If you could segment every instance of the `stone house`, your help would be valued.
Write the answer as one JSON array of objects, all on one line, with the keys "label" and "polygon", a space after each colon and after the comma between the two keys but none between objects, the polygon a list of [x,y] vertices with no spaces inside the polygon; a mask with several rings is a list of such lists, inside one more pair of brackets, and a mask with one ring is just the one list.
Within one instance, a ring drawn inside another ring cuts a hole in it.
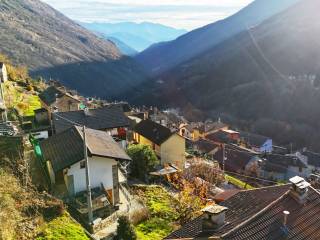
[{"label": "stone house", "polygon": [[80,110],[81,102],[78,98],[77,96],[74,96],[69,93],[62,88],[59,88],[54,86],[50,86],[39,95],[40,100],[43,108],[48,109],[49,113],[56,112],[62,112],[75,111]]}]

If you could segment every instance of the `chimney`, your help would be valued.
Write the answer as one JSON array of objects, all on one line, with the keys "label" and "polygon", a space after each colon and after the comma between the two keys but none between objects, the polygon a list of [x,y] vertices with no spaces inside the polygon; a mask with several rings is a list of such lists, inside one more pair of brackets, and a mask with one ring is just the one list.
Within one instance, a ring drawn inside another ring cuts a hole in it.
[{"label": "chimney", "polygon": [[84,111],[85,116],[89,116],[89,110],[86,106],[83,111]]},{"label": "chimney", "polygon": [[290,181],[292,185],[290,193],[291,195],[298,203],[303,204],[306,202],[308,193],[308,189],[311,184],[305,181],[305,179],[301,177],[297,176],[294,177],[288,180]]},{"label": "chimney", "polygon": [[283,225],[286,226],[287,225],[288,217],[290,213],[289,211],[283,211],[284,216]]},{"label": "chimney", "polygon": [[217,205],[212,205],[202,209],[203,214],[202,221],[202,230],[205,231],[212,231],[217,230],[226,224],[225,219],[225,213],[228,209],[228,208],[223,206]]}]

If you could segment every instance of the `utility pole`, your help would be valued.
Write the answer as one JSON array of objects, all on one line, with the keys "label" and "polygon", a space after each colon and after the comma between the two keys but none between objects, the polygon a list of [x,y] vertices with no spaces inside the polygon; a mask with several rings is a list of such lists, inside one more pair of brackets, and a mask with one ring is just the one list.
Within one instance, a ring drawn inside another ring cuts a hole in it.
[{"label": "utility pole", "polygon": [[86,172],[86,176],[87,194],[88,211],[88,215],[89,223],[92,223],[93,221],[92,203],[91,192],[90,180],[89,165],[87,148],[86,139],[86,134],[85,132],[86,128],[84,124],[83,126],[83,133],[84,149],[85,167]]},{"label": "utility pole", "polygon": [[7,122],[8,120],[7,111],[5,101],[5,99],[3,87],[4,83],[1,82],[1,79],[0,81],[0,97],[1,97],[5,108],[3,116],[4,118],[4,122]]}]

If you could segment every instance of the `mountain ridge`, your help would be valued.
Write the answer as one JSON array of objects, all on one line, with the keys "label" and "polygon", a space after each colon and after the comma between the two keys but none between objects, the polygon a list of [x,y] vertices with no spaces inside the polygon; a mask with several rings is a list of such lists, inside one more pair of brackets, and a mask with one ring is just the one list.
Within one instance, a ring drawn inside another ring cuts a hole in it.
[{"label": "mountain ridge", "polygon": [[[131,58],[124,56],[118,49],[114,43],[99,37],[68,18],[48,5],[37,0],[5,0],[0,2],[0,52],[8,56],[16,64],[25,64],[30,68],[31,74],[35,77],[41,75],[48,79],[53,78],[58,79],[64,84],[77,90],[85,95],[89,95],[93,94],[102,97],[110,97],[119,93],[128,87],[134,85],[134,81],[138,81],[145,78],[143,73]],[[91,88],[86,87],[90,81]],[[112,64],[112,68],[108,67]]]},{"label": "mountain ridge", "polygon": [[262,22],[228,39],[190,60],[155,78],[148,86],[146,97],[141,89],[143,101],[150,101],[154,104],[162,103],[162,106],[179,107],[184,111],[195,110],[206,117],[216,119],[220,117],[226,121],[233,122],[251,130],[272,137],[280,144],[289,144],[295,138],[299,148],[310,145],[314,150],[320,150],[320,139],[316,133],[319,128],[320,111],[317,104],[320,100],[320,45],[317,40],[320,36],[320,24],[317,20],[317,11],[320,7],[320,2],[315,0],[304,0]]},{"label": "mountain ridge", "polygon": [[77,22],[80,24],[90,30],[95,32],[102,33],[106,38],[111,37],[119,39],[130,47],[138,51],[141,51],[145,49],[155,43],[172,40],[187,32],[186,30],[182,29],[178,29],[157,23],[147,22],[138,23],[132,22],[122,22],[116,23],[96,22],[88,23],[82,22]]},{"label": "mountain ridge", "polygon": [[256,0],[235,14],[223,20],[204,26],[179,37],[176,40],[164,43],[157,47],[153,47],[146,50],[136,56],[136,60],[153,76],[159,75],[182,63],[191,59],[222,42],[246,29],[249,26],[255,25],[275,14],[280,12],[300,0],[283,0],[280,5],[278,0]]}]

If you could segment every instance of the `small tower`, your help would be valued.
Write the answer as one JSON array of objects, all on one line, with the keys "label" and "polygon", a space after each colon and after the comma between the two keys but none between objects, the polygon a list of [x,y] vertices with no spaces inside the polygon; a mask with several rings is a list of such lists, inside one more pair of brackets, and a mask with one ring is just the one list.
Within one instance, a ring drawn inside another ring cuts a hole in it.
[{"label": "small tower", "polygon": [[6,66],[5,64],[0,62],[0,84],[2,83],[6,83],[4,82],[8,81],[8,78]]}]

